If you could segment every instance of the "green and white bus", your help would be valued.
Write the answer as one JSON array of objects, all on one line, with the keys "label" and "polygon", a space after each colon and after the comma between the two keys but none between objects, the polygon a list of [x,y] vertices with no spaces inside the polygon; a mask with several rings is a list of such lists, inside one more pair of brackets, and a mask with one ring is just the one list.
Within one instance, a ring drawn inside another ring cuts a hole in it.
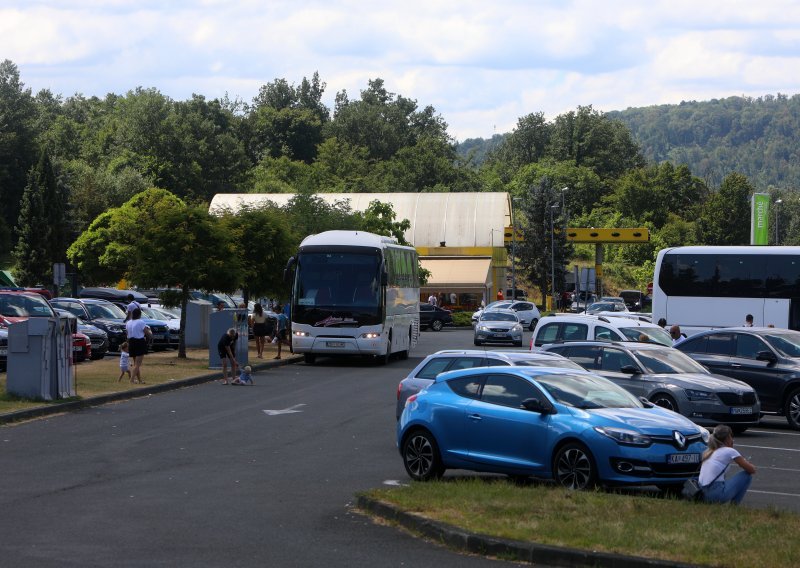
[{"label": "green and white bus", "polygon": [[399,245],[395,239],[361,231],[328,231],[306,237],[287,266],[286,277],[292,282],[290,319],[293,352],[304,354],[306,363],[313,364],[317,356],[361,355],[373,357],[386,364],[393,353],[405,359],[417,343],[419,335],[419,299],[418,254],[413,247]]}]

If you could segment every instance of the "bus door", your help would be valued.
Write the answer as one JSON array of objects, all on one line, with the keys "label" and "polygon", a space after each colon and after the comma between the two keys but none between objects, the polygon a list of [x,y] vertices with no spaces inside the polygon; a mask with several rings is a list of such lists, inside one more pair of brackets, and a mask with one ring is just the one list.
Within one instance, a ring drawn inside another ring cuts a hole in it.
[{"label": "bus door", "polygon": [[[794,299],[773,299],[767,298],[764,303],[763,322],[759,322],[756,318],[754,324],[766,326],[772,325],[777,328],[800,329],[800,298]],[[757,318],[758,314],[753,314]]]}]

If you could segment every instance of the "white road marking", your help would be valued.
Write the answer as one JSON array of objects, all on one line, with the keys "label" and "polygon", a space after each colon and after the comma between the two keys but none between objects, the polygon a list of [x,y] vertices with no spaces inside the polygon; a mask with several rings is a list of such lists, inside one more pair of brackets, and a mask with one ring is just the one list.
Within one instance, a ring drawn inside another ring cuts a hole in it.
[{"label": "white road marking", "polygon": [[303,412],[300,410],[296,410],[301,407],[306,405],[302,403],[293,406],[286,409],[280,410],[263,410],[263,412],[269,416],[280,415],[285,414],[296,413]]},{"label": "white road marking", "polygon": [[748,493],[755,493],[773,495],[785,496],[796,497],[800,497],[800,494],[789,493],[777,492],[763,491],[750,489],[749,488]]},{"label": "white road marking", "polygon": [[764,469],[772,470],[785,471],[796,472],[800,472],[800,469],[774,467],[768,466],[759,465],[757,466],[759,470]]},{"label": "white road marking", "polygon": [[385,480],[382,485],[393,486],[395,486],[404,487],[409,485],[398,480]]},{"label": "white road marking", "polygon": [[747,433],[755,433],[772,434],[783,435],[796,436],[800,436],[800,433],[769,430],[755,430],[749,429]]},{"label": "white road marking", "polygon": [[769,450],[787,451],[794,452],[800,452],[800,449],[779,448],[775,447],[757,446],[737,444],[736,446],[740,448],[766,449]]}]

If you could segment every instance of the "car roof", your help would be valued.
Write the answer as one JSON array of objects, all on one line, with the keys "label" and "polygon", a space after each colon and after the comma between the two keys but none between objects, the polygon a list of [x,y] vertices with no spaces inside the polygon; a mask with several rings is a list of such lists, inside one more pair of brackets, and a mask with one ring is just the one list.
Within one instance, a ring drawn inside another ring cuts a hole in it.
[{"label": "car roof", "polygon": [[556,374],[567,375],[589,375],[597,377],[598,375],[585,370],[567,368],[543,367],[508,366],[510,367],[476,367],[443,372],[435,377],[434,382],[438,383],[446,381],[455,377],[459,377],[476,374],[485,374],[487,369],[491,369],[491,374],[525,375],[534,379],[539,376]]},{"label": "car roof", "polygon": [[72,301],[81,303],[85,303],[114,304],[114,302],[109,300],[97,298],[85,298],[63,297],[58,297],[53,299],[53,301],[57,301],[61,300]]},{"label": "car roof", "polygon": [[780,332],[791,332],[800,333],[799,331],[783,328],[756,326],[749,327],[743,326],[736,326],[734,327],[730,327],[716,328],[699,332],[689,337],[692,338],[701,335],[706,335],[721,332],[741,332],[757,334]]},{"label": "car roof", "polygon": [[590,321],[601,322],[612,326],[623,327],[660,327],[655,324],[637,319],[636,316],[628,317],[626,312],[615,312],[614,316],[608,316],[600,314],[573,314],[555,313],[546,317],[541,319],[540,323],[550,322],[549,318],[561,320],[567,320],[572,319],[584,322]]},{"label": "car roof", "polygon": [[637,351],[644,350],[672,350],[672,347],[653,342],[623,341],[599,340],[584,340],[580,341],[556,342],[543,345],[541,349],[546,349],[549,345],[570,346],[601,346],[605,347],[612,346],[624,349]]}]

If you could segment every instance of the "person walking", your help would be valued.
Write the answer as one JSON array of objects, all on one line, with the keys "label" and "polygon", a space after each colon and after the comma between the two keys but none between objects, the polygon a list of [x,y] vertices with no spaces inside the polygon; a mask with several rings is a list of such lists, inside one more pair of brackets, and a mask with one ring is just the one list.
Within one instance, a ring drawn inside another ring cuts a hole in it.
[{"label": "person walking", "polygon": [[129,361],[130,357],[128,349],[128,342],[126,341],[120,345],[120,360],[119,364],[121,372],[118,381],[119,383],[122,379],[127,373],[129,380],[132,379],[130,370],[129,365]]},{"label": "person walking", "polygon": [[[710,503],[727,503],[740,504],[746,493],[752,481],[752,477],[756,472],[756,468],[733,447],[734,441],[732,429],[727,425],[717,425],[714,429],[708,443],[708,448],[704,453],[698,483],[703,489],[703,501]],[[735,463],[743,470],[725,480],[725,472],[731,463]]]},{"label": "person walking", "polygon": [[141,308],[136,307],[131,311],[131,319],[126,322],[126,327],[127,339],[129,347],[129,355],[133,360],[133,369],[131,375],[131,383],[137,383],[144,384],[141,374],[141,368],[144,357],[148,350],[148,343],[153,334],[150,329],[141,318]]},{"label": "person walking", "polygon": [[263,353],[265,345],[265,339],[268,334],[267,316],[264,313],[263,306],[259,303],[254,304],[254,312],[250,317],[251,325],[255,339],[257,354],[257,358],[263,358]]},{"label": "person walking", "polygon": [[231,365],[231,382],[235,379],[237,374],[238,366],[235,356],[235,348],[238,337],[238,333],[234,328],[230,328],[220,339],[218,343],[218,354],[222,363],[222,370],[223,376],[221,380],[222,384],[229,384],[227,372],[228,361]]},{"label": "person walking", "polygon": [[276,357],[273,359],[281,359],[281,352],[283,343],[288,345],[287,337],[288,319],[282,310],[280,305],[276,307],[277,315],[276,334],[278,351]]},{"label": "person walking", "polygon": [[126,322],[131,319],[131,314],[135,308],[141,308],[141,305],[135,301],[133,294],[129,293],[126,298],[128,302],[126,309],[126,316],[125,320]]},{"label": "person walking", "polygon": [[428,299],[428,303],[434,306],[436,306],[438,301],[437,298],[436,294],[432,292],[429,296]]}]

